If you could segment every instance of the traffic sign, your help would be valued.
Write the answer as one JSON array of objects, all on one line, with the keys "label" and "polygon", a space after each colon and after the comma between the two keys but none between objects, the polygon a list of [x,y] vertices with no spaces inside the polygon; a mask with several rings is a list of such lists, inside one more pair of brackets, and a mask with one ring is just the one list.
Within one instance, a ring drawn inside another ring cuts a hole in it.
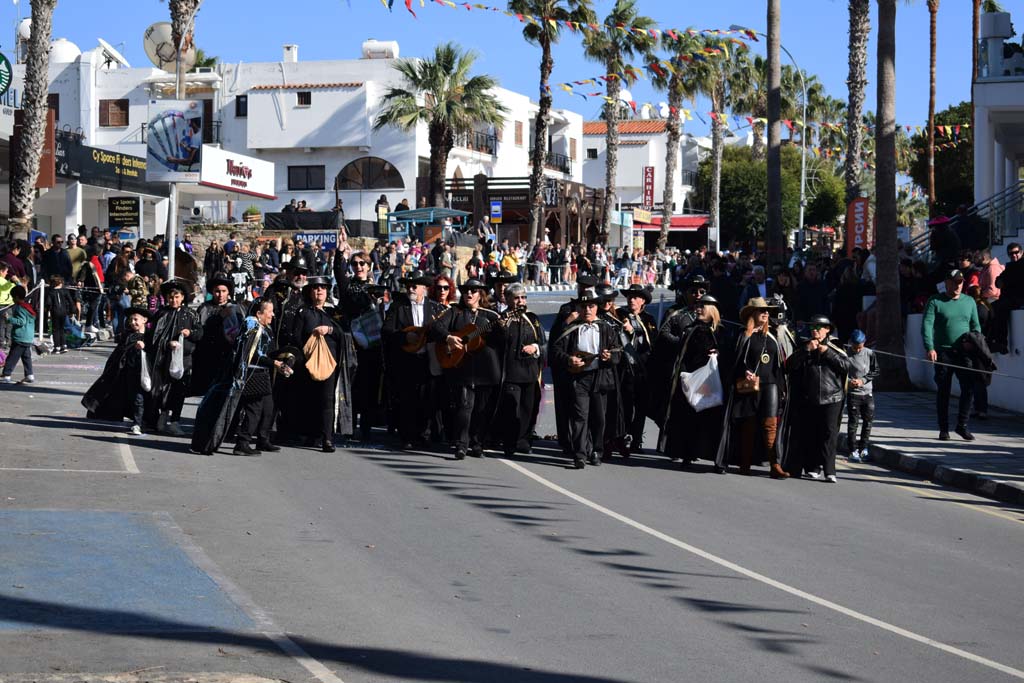
[{"label": "traffic sign", "polygon": [[502,201],[490,201],[490,222],[493,224],[502,224],[502,216],[503,206]]}]

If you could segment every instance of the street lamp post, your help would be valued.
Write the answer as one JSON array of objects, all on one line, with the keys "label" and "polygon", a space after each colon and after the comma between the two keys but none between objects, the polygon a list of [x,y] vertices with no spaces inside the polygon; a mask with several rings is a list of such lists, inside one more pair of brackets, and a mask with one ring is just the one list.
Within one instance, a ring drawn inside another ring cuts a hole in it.
[{"label": "street lamp post", "polygon": [[[806,202],[806,141],[807,119],[807,103],[808,99],[806,85],[803,72],[791,52],[780,43],[780,47],[793,64],[800,79],[802,94],[802,117],[803,129],[801,133],[801,167],[799,213],[799,224],[796,247],[802,246],[804,239],[804,226]],[[737,25],[731,25],[729,29],[735,31],[739,30],[752,32],[767,39],[767,35],[765,33]]]}]

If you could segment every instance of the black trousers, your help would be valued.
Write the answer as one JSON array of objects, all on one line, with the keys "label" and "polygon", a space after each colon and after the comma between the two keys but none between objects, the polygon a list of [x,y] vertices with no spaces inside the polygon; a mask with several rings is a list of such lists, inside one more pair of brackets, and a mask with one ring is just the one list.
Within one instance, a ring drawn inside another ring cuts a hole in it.
[{"label": "black trousers", "polygon": [[237,432],[236,445],[240,446],[247,445],[253,441],[254,437],[259,444],[270,442],[270,431],[274,415],[274,406],[272,394],[265,395],[245,398],[240,401],[240,408]]},{"label": "black trousers", "polygon": [[849,394],[847,408],[848,427],[847,432],[847,448],[851,452],[855,449],[862,450],[868,448],[875,411],[875,404],[873,395],[861,395]]},{"label": "black trousers", "polygon": [[165,391],[164,398],[161,409],[171,413],[170,418],[171,422],[176,422],[180,420],[181,414],[186,397],[187,392],[188,380],[190,375],[187,372],[181,379],[171,380]]},{"label": "black trousers", "polygon": [[562,371],[557,374],[553,370],[553,395],[555,414],[556,432],[559,446],[565,455],[571,456],[573,452],[571,439],[570,418],[573,400],[572,381],[569,373]]},{"label": "black trousers", "polygon": [[66,331],[65,324],[68,316],[53,316],[51,320],[54,349],[60,349],[67,346],[66,337]]},{"label": "black trousers", "polygon": [[648,390],[645,373],[635,372],[625,372],[622,376],[620,391],[624,417],[627,432],[632,438],[632,449],[638,449],[642,444],[648,404]]},{"label": "black trousers", "polygon": [[[979,375],[968,369],[955,368],[944,365],[936,364],[934,377],[937,387],[937,414],[940,431],[949,431],[949,406],[953,376],[957,379],[960,389],[960,394],[957,413],[957,426],[967,426],[970,414],[975,384]],[[960,353],[950,350],[939,350],[937,359],[939,363],[946,363],[969,368],[969,361]]]},{"label": "black trousers", "polygon": [[508,454],[517,451],[527,451],[530,447],[530,435],[537,394],[539,387],[537,382],[525,383],[513,383],[507,382],[502,386],[499,401],[498,422],[503,444],[504,452]]},{"label": "black trousers", "polygon": [[494,406],[493,402],[496,386],[452,386],[451,391],[454,407],[454,417],[453,432],[456,450],[482,449],[488,426],[494,414]]},{"label": "black trousers", "polygon": [[832,475],[836,474],[835,457],[840,425],[842,402],[830,404],[802,406],[803,410],[800,417],[800,428],[806,430],[802,440],[804,461],[803,468],[804,472],[816,471],[823,467],[825,475]]},{"label": "black trousers", "polygon": [[429,423],[434,406],[429,400],[429,371],[425,355],[420,363],[404,365],[400,376],[391,375],[390,379],[393,383],[392,393],[397,411],[397,426],[400,437],[403,442],[425,441],[429,435]]},{"label": "black trousers", "polygon": [[598,371],[582,372],[572,377],[569,383],[572,399],[572,403],[569,412],[569,432],[573,458],[585,459],[595,452],[603,449],[604,444],[605,416],[607,408],[607,393],[596,389]]}]

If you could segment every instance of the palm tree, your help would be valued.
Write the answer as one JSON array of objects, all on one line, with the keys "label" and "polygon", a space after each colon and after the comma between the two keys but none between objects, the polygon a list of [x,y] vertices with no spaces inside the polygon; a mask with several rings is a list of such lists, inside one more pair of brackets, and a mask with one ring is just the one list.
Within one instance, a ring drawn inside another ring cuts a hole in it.
[{"label": "palm tree", "polygon": [[935,188],[935,172],[934,168],[935,152],[935,111],[936,87],[937,13],[939,8],[940,0],[926,0],[929,12],[930,34],[930,51],[928,129],[927,154],[928,172],[928,197],[929,213],[933,212],[936,205]]},{"label": "palm tree", "polygon": [[764,139],[765,125],[761,120],[767,118],[767,61],[758,54],[751,58],[746,54],[741,54],[735,58],[734,66],[730,86],[732,93],[732,103],[734,112],[748,115],[754,119],[751,125],[753,136],[751,155],[756,160],[763,160],[765,156],[765,143]]},{"label": "palm tree", "polygon": [[610,231],[611,215],[615,205],[615,188],[617,165],[619,103],[622,81],[632,85],[638,74],[626,68],[630,59],[636,55],[649,56],[656,42],[649,31],[656,23],[650,18],[639,14],[636,7],[636,0],[616,0],[614,7],[603,23],[608,27],[631,27],[631,30],[612,28],[588,32],[584,40],[584,57],[603,65],[606,73],[613,76],[607,80],[604,113],[607,124],[606,143],[606,183],[601,231],[606,234]]},{"label": "palm tree", "polygon": [[[179,54],[184,54],[194,46],[194,34],[193,29],[195,17],[198,12],[203,0],[167,0],[171,16],[172,32],[172,39],[177,47]],[[184,88],[185,78],[185,62],[179,59],[177,63],[176,97],[180,98],[185,96]]]},{"label": "palm tree", "polygon": [[662,37],[662,44],[669,52],[673,68],[670,73],[656,73],[653,80],[656,87],[667,91],[669,112],[666,122],[668,137],[666,156],[666,167],[661,228],[658,240],[658,247],[663,250],[667,242],[671,221],[672,207],[674,203],[674,176],[677,168],[680,148],[682,107],[684,99],[692,100],[702,91],[700,82],[693,77],[694,71],[689,67],[684,67],[679,57],[691,54],[699,48],[700,41],[685,33],[679,33],[675,39],[666,32]]},{"label": "palm tree", "polygon": [[769,266],[783,259],[785,238],[782,213],[781,140],[780,136],[781,102],[781,55],[780,44],[781,0],[767,0],[767,48],[768,82],[767,112],[768,126],[767,175],[767,222],[765,234],[765,244]]},{"label": "palm tree", "polygon": [[219,62],[219,58],[214,55],[209,55],[201,48],[197,48],[195,52],[195,61],[194,68],[210,67],[208,68],[216,67]]},{"label": "palm tree", "polygon": [[591,0],[510,0],[508,6],[510,12],[533,17],[543,17],[541,22],[527,22],[523,30],[524,37],[528,42],[541,47],[540,79],[538,111],[535,123],[534,143],[530,184],[532,207],[531,211],[530,244],[535,243],[541,234],[544,210],[544,203],[541,187],[547,152],[547,143],[552,97],[548,84],[553,67],[552,45],[558,42],[561,34],[561,28],[568,21],[590,24],[594,22]]},{"label": "palm tree", "polygon": [[34,214],[35,187],[38,177],[46,132],[48,89],[48,65],[53,13],[58,0],[31,0],[32,20],[31,33],[28,41],[22,103],[23,115],[23,126],[17,155],[12,161],[12,172],[10,186],[12,214],[10,219],[11,229],[18,238],[27,238]]},{"label": "palm tree", "polygon": [[478,54],[472,51],[464,52],[456,43],[451,42],[436,46],[431,59],[400,59],[393,65],[403,78],[403,86],[389,88],[381,101],[381,110],[375,121],[374,130],[392,126],[404,131],[414,130],[419,123],[427,125],[430,148],[430,200],[435,207],[443,207],[447,162],[456,134],[469,131],[477,124],[500,125],[508,111],[492,93],[499,81],[488,75],[469,75]]},{"label": "palm tree", "polygon": [[849,11],[848,100],[846,122],[846,138],[847,142],[845,164],[846,203],[861,195],[860,176],[862,157],[863,131],[861,127],[861,120],[865,97],[868,41],[870,32],[870,0],[849,0]]},{"label": "palm tree", "polygon": [[895,109],[896,92],[895,73],[896,45],[896,0],[877,0],[878,13],[877,62],[877,117],[875,129],[876,197],[875,215],[876,237],[874,252],[877,262],[878,349],[886,353],[879,358],[883,371],[880,377],[886,386],[909,386],[904,351],[903,335],[904,323],[900,306],[897,243],[897,201],[896,186],[897,152]]}]

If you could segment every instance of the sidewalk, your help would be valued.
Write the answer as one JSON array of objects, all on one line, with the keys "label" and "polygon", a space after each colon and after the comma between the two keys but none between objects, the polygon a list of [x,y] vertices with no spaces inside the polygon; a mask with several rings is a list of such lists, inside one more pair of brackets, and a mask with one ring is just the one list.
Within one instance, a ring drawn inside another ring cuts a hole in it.
[{"label": "sidewalk", "polygon": [[[1024,422],[1020,414],[998,409],[991,410],[987,421],[972,420],[970,428],[977,440],[968,443],[954,433],[950,442],[939,442],[934,393],[928,392],[876,393],[876,415],[871,441],[871,451],[874,463],[888,468],[922,476],[936,482],[1011,504],[1024,504]],[[955,418],[956,397],[951,404],[951,416]],[[845,443],[845,422],[839,443]]]}]

